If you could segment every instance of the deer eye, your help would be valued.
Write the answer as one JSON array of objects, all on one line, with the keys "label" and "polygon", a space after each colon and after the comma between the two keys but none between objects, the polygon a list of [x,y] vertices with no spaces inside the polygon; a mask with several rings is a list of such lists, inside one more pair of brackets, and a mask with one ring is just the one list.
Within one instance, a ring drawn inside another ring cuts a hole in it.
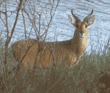
[{"label": "deer eye", "polygon": [[85,28],[89,27],[87,26],[89,25],[85,25]]},{"label": "deer eye", "polygon": [[79,28],[81,26],[77,25],[76,24],[76,28]]}]

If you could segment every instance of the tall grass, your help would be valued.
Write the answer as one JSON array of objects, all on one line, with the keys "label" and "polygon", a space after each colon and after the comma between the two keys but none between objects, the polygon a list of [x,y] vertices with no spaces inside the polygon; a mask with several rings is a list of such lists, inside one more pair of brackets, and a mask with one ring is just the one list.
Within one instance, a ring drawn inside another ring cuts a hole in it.
[{"label": "tall grass", "polygon": [[[110,52],[109,39],[107,45],[105,45],[105,48],[102,55],[99,54],[101,54],[100,52],[96,53],[92,52],[92,53],[88,55],[89,54],[84,53],[78,65],[77,65],[72,69],[71,69],[68,67],[67,66],[64,70],[65,66],[63,64],[59,66],[57,66],[56,61],[55,59],[56,68],[54,66],[52,70],[36,69],[32,72],[29,72],[29,70],[25,76],[26,77],[22,77],[18,74],[15,76],[10,75],[7,77],[7,85],[9,93],[102,93],[108,93],[110,88],[109,84],[110,78],[109,80],[110,70]],[[0,82],[1,82],[0,91],[5,93],[5,86],[4,87],[3,79],[1,79]],[[13,60],[9,60],[9,70],[11,69],[14,63]],[[4,90],[2,91],[3,88],[4,88]],[[63,63],[62,60],[61,63]],[[2,73],[2,70],[1,71]]]}]

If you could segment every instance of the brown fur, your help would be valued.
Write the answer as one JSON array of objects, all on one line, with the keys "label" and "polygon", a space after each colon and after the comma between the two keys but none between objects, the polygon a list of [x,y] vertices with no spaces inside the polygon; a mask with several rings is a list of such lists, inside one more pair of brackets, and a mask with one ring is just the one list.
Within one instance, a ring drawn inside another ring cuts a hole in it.
[{"label": "brown fur", "polygon": [[[82,23],[81,21],[75,22],[71,21],[75,18],[69,15],[69,20],[76,28],[75,33],[74,31],[74,35],[72,39],[66,41],[56,42],[47,42],[43,43],[42,41],[36,42],[37,41],[33,39],[31,40],[32,39],[18,41],[13,44],[12,47],[13,51],[13,55],[15,59],[15,60],[19,62],[20,61],[20,57],[21,59],[25,54],[28,49],[28,47],[26,45],[26,41],[29,46],[33,45],[29,50],[24,58],[20,64],[21,68],[26,71],[28,67],[29,65],[31,70],[32,70],[32,68],[35,63],[35,61],[37,53],[38,53],[37,61],[36,66],[37,64],[37,67],[43,68],[47,68],[51,69],[53,65],[53,61],[54,59],[57,60],[58,65],[61,60],[66,64],[66,65],[71,67],[71,68],[75,66],[79,61],[82,55],[86,49],[87,44],[88,32],[86,26],[87,25],[89,26],[90,24],[84,21]],[[83,32],[84,36],[80,37],[81,31],[85,31]],[[96,18],[92,18],[93,22],[95,19]],[[26,48],[24,47],[26,46]],[[39,54],[38,52],[39,50]],[[88,20],[89,22],[89,19]]]}]

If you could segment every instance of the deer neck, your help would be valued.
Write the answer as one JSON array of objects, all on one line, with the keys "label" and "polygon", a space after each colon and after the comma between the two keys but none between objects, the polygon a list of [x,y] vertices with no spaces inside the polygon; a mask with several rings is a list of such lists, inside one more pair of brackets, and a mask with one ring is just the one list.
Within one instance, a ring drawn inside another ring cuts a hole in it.
[{"label": "deer neck", "polygon": [[85,35],[82,37],[80,37],[79,33],[76,32],[78,31],[75,31],[74,36],[72,40],[73,51],[76,51],[74,52],[78,55],[76,56],[81,56],[84,52],[86,48],[87,44],[88,32],[83,34]]}]

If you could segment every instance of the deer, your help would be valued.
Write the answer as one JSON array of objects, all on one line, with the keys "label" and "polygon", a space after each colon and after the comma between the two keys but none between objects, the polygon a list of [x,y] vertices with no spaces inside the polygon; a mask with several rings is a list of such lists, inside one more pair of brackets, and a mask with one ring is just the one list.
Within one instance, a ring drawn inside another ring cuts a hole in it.
[{"label": "deer", "polygon": [[76,28],[74,32],[73,38],[69,40],[64,41],[48,42],[38,41],[34,39],[29,39],[25,40],[25,39],[18,41],[12,44],[12,53],[14,58],[18,63],[21,59],[21,62],[19,64],[21,69],[26,72],[29,66],[30,71],[31,69],[32,71],[34,63],[36,66],[37,64],[36,68],[52,69],[54,60],[57,60],[57,63],[59,66],[61,59],[63,63],[64,62],[65,65],[70,66],[70,68],[72,68],[78,64],[80,60],[82,55],[85,51],[87,46],[88,32],[88,27],[93,23],[95,19],[95,15],[91,15],[93,14],[93,8],[91,12],[91,13],[86,16],[82,22],[73,12],[73,9],[71,9],[71,14],[73,15],[68,15],[69,22]]}]

